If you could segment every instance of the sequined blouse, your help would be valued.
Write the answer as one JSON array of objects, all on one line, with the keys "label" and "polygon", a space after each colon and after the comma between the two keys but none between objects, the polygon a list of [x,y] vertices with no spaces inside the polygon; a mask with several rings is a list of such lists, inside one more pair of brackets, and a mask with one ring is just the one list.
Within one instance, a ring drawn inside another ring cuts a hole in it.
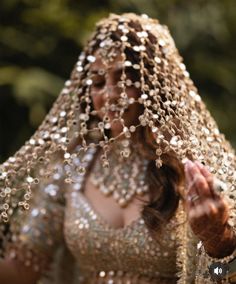
[{"label": "sequined blouse", "polygon": [[[118,284],[127,283],[176,283],[176,250],[175,231],[176,221],[174,216],[157,235],[155,239],[151,236],[141,216],[130,224],[122,228],[114,228],[105,221],[96,211],[83,193],[83,187],[86,176],[80,175],[76,175],[76,183],[61,190],[59,183],[63,170],[61,166],[57,166],[58,171],[53,178],[53,182],[44,186],[36,203],[32,210],[23,227],[18,245],[27,253],[19,257],[28,265],[32,264],[37,269],[40,264],[44,265],[52,261],[52,256],[57,248],[64,242],[70,253],[73,257],[78,269],[76,278],[73,283],[77,284],[92,283],[96,284],[101,283]],[[83,160],[83,166],[88,167],[90,163],[93,159],[95,150],[91,149]],[[76,160],[75,163],[81,163],[81,161]]]}]

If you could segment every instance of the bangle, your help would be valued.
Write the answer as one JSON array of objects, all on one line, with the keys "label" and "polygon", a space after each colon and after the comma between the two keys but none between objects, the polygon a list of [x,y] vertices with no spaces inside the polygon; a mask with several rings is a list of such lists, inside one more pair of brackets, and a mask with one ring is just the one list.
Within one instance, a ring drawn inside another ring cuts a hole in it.
[{"label": "bangle", "polygon": [[207,258],[208,261],[211,262],[215,262],[228,263],[235,259],[236,257],[236,249],[228,256],[221,258],[217,258],[209,256],[207,252],[205,250],[204,245],[202,245],[201,248],[200,248]]},{"label": "bangle", "polygon": [[[236,258],[236,247],[230,255],[223,257],[218,257],[220,258],[215,257],[211,257],[207,252],[204,246],[204,244],[201,240],[198,244],[198,249],[201,250],[202,250],[202,252],[206,255],[207,259],[211,262],[220,262],[224,263],[227,262],[227,263],[231,261]],[[233,230],[232,232],[234,236],[235,239],[235,229],[233,226],[232,230]]]}]

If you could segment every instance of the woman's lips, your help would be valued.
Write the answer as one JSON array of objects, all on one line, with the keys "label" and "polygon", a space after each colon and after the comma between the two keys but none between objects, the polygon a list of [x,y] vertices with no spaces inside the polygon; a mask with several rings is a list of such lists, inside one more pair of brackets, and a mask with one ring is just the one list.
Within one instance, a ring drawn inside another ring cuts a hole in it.
[{"label": "woman's lips", "polygon": [[115,111],[108,111],[108,116],[111,117],[115,117],[117,114],[117,112]]},{"label": "woman's lips", "polygon": [[[116,117],[120,117],[121,116],[122,118],[122,113],[121,115],[120,111],[115,111],[109,110],[108,113],[109,116]],[[125,109],[123,112],[123,114],[127,113],[129,110],[130,109]]]}]

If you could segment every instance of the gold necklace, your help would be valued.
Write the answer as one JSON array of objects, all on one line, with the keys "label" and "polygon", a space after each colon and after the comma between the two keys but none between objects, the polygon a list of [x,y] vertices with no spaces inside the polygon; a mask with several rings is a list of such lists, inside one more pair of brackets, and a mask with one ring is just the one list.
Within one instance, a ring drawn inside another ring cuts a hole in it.
[{"label": "gold necklace", "polygon": [[104,195],[108,196],[112,195],[118,204],[122,207],[126,207],[134,197],[136,195],[142,195],[148,192],[148,186],[145,180],[148,161],[141,157],[139,153],[135,151],[134,147],[129,147],[129,140],[123,140],[115,143],[108,155],[109,167],[105,168],[101,167],[100,159],[96,159],[94,167],[91,174],[91,181]]}]

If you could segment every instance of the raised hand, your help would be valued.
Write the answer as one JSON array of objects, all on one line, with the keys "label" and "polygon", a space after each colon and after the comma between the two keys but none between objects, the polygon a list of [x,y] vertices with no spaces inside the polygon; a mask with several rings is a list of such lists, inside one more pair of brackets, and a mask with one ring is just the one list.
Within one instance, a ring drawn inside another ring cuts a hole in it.
[{"label": "raised hand", "polygon": [[[218,250],[223,250],[220,242],[222,241],[222,245],[226,245],[225,238],[230,242],[229,233],[229,228],[232,229],[227,223],[229,216],[229,208],[224,198],[218,193],[214,187],[214,177],[201,163],[188,160],[185,165],[185,173],[187,190],[186,199],[186,210],[189,223],[195,235],[212,250],[215,246],[216,254],[217,255],[221,254],[217,250],[217,244],[221,248]],[[228,247],[233,245],[229,243],[225,249],[227,252]],[[231,232],[231,239],[233,235]]]}]

